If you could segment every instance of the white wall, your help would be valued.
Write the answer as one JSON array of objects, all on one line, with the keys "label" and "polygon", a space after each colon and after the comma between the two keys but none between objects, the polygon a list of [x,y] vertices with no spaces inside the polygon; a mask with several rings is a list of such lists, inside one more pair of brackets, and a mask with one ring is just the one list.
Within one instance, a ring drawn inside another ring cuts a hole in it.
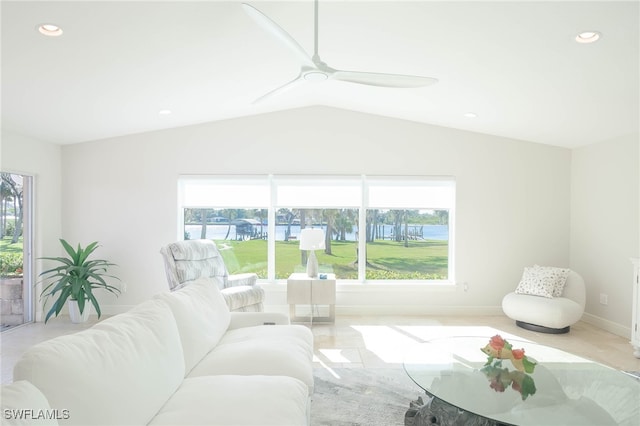
[{"label": "white wall", "polygon": [[[571,268],[577,271],[584,277],[587,288],[587,302],[585,320],[622,335],[630,335],[633,269],[629,259],[640,255],[639,224],[640,220],[639,197],[639,138],[637,134],[576,149],[572,151],[571,242]],[[600,305],[600,294],[607,294],[608,305]]]},{"label": "white wall", "polygon": [[[35,259],[45,256],[58,256],[61,250],[58,240],[61,236],[61,151],[59,145],[35,140],[19,135],[11,133],[3,129],[1,142],[0,169],[4,172],[9,172],[30,175],[34,176],[34,207],[35,211],[34,216],[34,255]],[[36,275],[42,271],[42,262],[36,259],[35,266]]]},{"label": "white wall", "polygon": [[[569,265],[570,173],[571,151],[565,149],[323,107],[313,107],[67,146],[62,147],[63,188],[63,234],[69,241],[101,241],[100,255],[120,264],[118,272],[129,290],[117,300],[108,295],[102,297],[106,312],[117,312],[167,289],[159,248],[175,240],[177,233],[177,178],[179,174],[347,174],[388,175],[451,175],[457,178],[456,280],[469,283],[469,292],[397,285],[398,291],[386,292],[379,288],[341,287],[338,296],[338,310],[374,310],[378,312],[435,313],[449,309],[462,313],[500,313],[501,297],[516,286],[524,266],[535,263],[563,266]],[[268,304],[285,305],[284,286],[268,286]],[[315,166],[310,167],[300,159],[313,157]]]}]

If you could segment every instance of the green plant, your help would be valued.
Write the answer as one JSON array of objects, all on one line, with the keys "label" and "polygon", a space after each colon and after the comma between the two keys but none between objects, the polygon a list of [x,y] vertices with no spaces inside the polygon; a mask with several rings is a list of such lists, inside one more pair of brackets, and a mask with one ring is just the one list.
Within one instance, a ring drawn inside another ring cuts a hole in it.
[{"label": "green plant", "polygon": [[7,221],[3,237],[6,236],[12,236],[14,232],[15,228],[15,224],[13,222],[9,221]]},{"label": "green plant", "polygon": [[0,277],[4,277],[21,276],[23,267],[23,257],[22,253],[2,252],[0,255]]},{"label": "green plant", "polygon": [[69,257],[45,257],[41,259],[56,261],[62,264],[39,274],[46,280],[52,280],[42,291],[41,298],[45,297],[45,305],[47,298],[58,296],[46,316],[45,324],[52,315],[58,316],[67,299],[77,300],[80,313],[84,310],[87,299],[95,307],[98,317],[102,316],[99,304],[93,293],[94,289],[101,289],[106,290],[116,295],[120,294],[120,289],[107,283],[104,278],[119,278],[107,274],[108,268],[116,265],[105,260],[97,259],[88,259],[98,246],[98,242],[93,242],[83,249],[79,243],[76,250],[63,239],[59,239]]}]

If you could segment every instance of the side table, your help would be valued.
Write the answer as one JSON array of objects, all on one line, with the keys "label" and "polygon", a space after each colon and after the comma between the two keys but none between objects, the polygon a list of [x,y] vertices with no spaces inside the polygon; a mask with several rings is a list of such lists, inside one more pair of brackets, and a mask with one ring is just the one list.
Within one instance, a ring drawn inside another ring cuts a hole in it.
[{"label": "side table", "polygon": [[[293,322],[304,322],[309,321],[312,325],[314,321],[335,323],[335,315],[336,285],[335,274],[328,274],[326,279],[308,277],[306,273],[292,273],[287,281],[287,302],[290,307],[290,320]],[[320,305],[329,305],[329,316],[325,317],[313,317],[313,306]],[[310,305],[310,314],[308,317],[296,315],[296,305]]]}]

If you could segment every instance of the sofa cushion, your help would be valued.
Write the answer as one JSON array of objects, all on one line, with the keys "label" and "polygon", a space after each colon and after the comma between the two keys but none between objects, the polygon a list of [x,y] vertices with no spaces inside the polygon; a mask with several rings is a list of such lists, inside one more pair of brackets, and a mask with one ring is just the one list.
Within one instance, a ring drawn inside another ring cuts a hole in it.
[{"label": "sofa cushion", "polygon": [[217,286],[206,279],[200,279],[177,291],[171,293],[167,292],[156,296],[167,303],[170,307],[176,320],[184,353],[185,372],[187,373],[210,351],[214,348],[229,326],[230,320],[230,313],[227,305]]},{"label": "sofa cushion", "polygon": [[189,377],[194,377],[212,375],[254,375],[287,376],[302,380],[308,387],[310,395],[313,391],[313,373],[312,364],[313,348],[308,335],[310,331],[303,326],[295,325],[287,325],[267,326],[269,325],[243,328],[228,331],[212,351],[207,354],[190,372]]},{"label": "sofa cushion", "polygon": [[249,377],[220,375],[190,378],[185,379],[182,385],[175,394],[152,420],[150,425],[281,425],[307,425],[307,409],[308,399],[306,386],[298,380],[286,377],[253,376]]},{"label": "sofa cushion", "polygon": [[32,384],[24,380],[20,380],[7,385],[2,386],[1,397],[0,399],[2,411],[2,425],[10,426],[19,425],[58,425],[57,418],[66,418],[69,414],[67,410],[61,409],[53,410],[50,406],[45,396]]},{"label": "sofa cushion", "polygon": [[284,341],[285,342],[294,342],[305,349],[311,359],[313,355],[313,334],[310,329],[304,326],[295,324],[287,324],[277,326],[261,325],[242,327],[229,330],[223,337],[220,343],[225,344],[240,342],[256,339],[270,339],[274,342]]},{"label": "sofa cushion", "polygon": [[13,375],[16,380],[28,380],[41,390],[53,408],[69,410],[69,420],[59,420],[60,424],[99,425],[147,424],[180,385],[184,377],[184,358],[176,322],[167,304],[159,300],[152,300],[143,303],[126,313],[104,320],[90,329],[75,334],[63,336],[41,343],[29,349],[16,364]]},{"label": "sofa cushion", "polygon": [[545,298],[522,294],[510,293],[503,298],[502,307],[505,314],[510,318],[527,323],[556,329],[560,329],[575,323],[581,318],[585,307],[570,299],[564,297],[550,298]]}]

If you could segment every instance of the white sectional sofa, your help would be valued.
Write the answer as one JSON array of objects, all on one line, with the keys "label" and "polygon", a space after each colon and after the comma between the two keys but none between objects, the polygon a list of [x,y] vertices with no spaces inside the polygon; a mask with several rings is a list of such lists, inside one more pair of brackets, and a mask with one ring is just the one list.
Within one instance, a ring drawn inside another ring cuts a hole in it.
[{"label": "white sectional sofa", "polygon": [[[231,313],[217,287],[208,279],[195,281],[179,291],[159,295],[126,313],[109,318],[85,331],[52,339],[30,348],[14,367],[14,383],[2,388],[3,424],[148,425],[303,425],[309,423],[310,397],[313,387],[312,361],[313,336],[307,327],[289,324],[285,315],[262,313]],[[27,419],[23,422],[16,418],[19,414]]]}]

